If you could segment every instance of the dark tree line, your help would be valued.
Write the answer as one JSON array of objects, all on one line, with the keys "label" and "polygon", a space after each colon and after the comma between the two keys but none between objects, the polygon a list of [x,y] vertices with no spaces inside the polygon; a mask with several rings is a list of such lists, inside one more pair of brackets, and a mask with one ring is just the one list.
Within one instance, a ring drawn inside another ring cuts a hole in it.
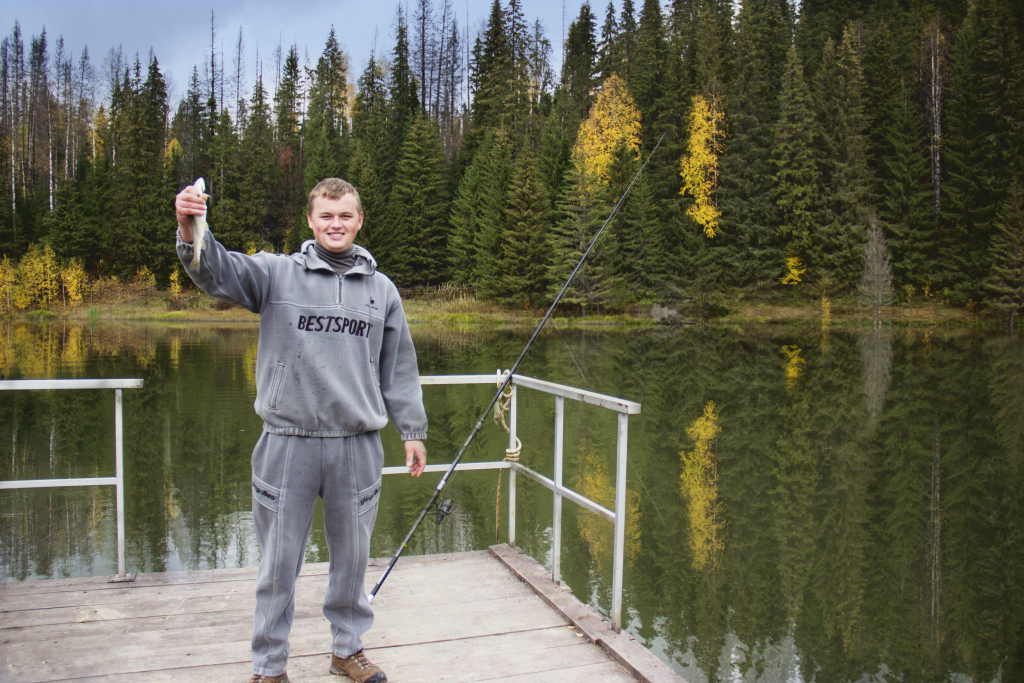
[{"label": "dark tree line", "polygon": [[[293,250],[307,237],[304,197],[312,185],[329,174],[349,177],[361,192],[367,220],[360,238],[401,286],[450,283],[472,286],[480,296],[515,305],[546,305],[572,259],[595,232],[645,155],[664,133],[664,142],[571,296],[575,303],[619,306],[745,288],[800,288],[816,297],[853,292],[863,271],[869,216],[877,216],[890,252],[895,297],[930,296],[972,307],[985,301],[1014,312],[1023,304],[1019,247],[1024,240],[1019,188],[1024,181],[1024,10],[1009,0],[806,0],[795,10],[787,0],[675,0],[665,9],[656,0],[594,8],[585,2],[567,32],[560,75],[552,69],[553,46],[540,23],[527,21],[519,0],[493,1],[484,29],[474,36],[459,25],[450,0],[418,0],[408,13],[398,7],[392,48],[369,57],[358,75],[332,29],[315,64],[301,65],[299,46],[279,48],[272,75],[259,62],[246,94],[246,57],[241,31],[231,61],[212,48],[179,102],[170,103],[156,56],[132,60],[112,50],[98,74],[86,51],[76,57],[42,34],[27,41],[17,23],[0,48],[2,187],[0,246],[15,261],[33,244],[48,243],[61,259],[81,258],[90,273],[128,275],[144,265],[164,280],[173,268],[171,195],[202,175],[212,195],[210,222],[231,248]],[[624,81],[641,123],[637,141],[594,107],[613,76]],[[610,141],[597,154],[578,132],[588,118]],[[707,110],[721,123],[712,142],[701,141],[700,112]],[[680,177],[685,159],[702,159],[702,181]],[[702,229],[695,215],[712,216],[715,230]]]}]

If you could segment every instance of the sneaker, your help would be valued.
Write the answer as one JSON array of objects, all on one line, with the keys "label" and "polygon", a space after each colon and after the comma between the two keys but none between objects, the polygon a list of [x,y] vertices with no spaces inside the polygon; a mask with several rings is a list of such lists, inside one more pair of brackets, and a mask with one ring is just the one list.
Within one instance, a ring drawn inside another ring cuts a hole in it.
[{"label": "sneaker", "polygon": [[286,672],[276,676],[269,676],[257,674],[253,674],[249,682],[250,683],[290,683]]},{"label": "sneaker", "polygon": [[362,650],[344,659],[332,654],[330,672],[339,675],[347,675],[358,683],[386,683],[387,679],[382,670],[367,659]]}]

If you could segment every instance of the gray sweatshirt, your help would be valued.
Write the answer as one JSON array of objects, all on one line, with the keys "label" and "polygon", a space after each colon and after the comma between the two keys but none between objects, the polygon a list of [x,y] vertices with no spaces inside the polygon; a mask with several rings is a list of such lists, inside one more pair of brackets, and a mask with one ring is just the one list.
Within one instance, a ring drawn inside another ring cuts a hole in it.
[{"label": "gray sweatshirt", "polygon": [[260,253],[250,256],[225,249],[208,231],[199,271],[191,269],[193,246],[177,236],[177,253],[193,282],[206,293],[260,314],[260,334],[256,370],[257,394],[254,411],[264,420],[264,429],[275,434],[321,437],[348,436],[384,428],[390,414],[403,440],[426,439],[427,425],[415,351],[397,289],[385,275],[376,271],[376,262],[367,250],[357,246],[356,266],[340,277],[316,253],[312,239],[304,243],[300,252],[290,255]]}]

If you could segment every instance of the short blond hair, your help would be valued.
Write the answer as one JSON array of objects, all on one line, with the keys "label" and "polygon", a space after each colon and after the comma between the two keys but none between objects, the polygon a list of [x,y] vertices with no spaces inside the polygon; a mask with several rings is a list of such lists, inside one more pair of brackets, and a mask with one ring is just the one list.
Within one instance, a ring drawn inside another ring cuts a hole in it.
[{"label": "short blond hair", "polygon": [[362,214],[361,201],[358,192],[349,182],[339,178],[326,178],[318,183],[311,191],[309,195],[307,207],[307,214],[312,215],[314,202],[316,198],[322,197],[334,200],[339,199],[343,196],[349,194],[354,195],[356,202],[358,211]]}]

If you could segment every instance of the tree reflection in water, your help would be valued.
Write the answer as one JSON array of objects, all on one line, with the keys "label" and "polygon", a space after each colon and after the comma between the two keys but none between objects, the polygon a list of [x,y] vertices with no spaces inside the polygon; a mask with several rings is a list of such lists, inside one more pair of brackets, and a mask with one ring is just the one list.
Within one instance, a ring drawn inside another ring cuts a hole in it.
[{"label": "tree reflection in water", "polygon": [[[809,334],[771,328],[739,330],[665,329],[607,332],[571,328],[542,337],[523,366],[524,374],[639,401],[644,413],[630,419],[629,521],[624,612],[627,630],[693,681],[843,681],[866,680],[943,681],[962,674],[976,681],[1019,680],[1024,670],[1024,341],[993,332],[898,330]],[[125,392],[126,498],[128,571],[156,571],[256,565],[258,559],[250,515],[249,458],[261,424],[252,411],[257,332],[254,325],[8,325],[0,327],[0,374],[4,377],[142,377],[145,388]],[[0,492],[0,572],[5,581],[112,573],[115,554],[113,492],[109,487]],[[3,392],[0,401],[0,480],[113,475],[113,392],[77,392]],[[696,561],[690,505],[680,485],[681,452],[695,449],[687,430],[712,401],[717,418],[717,498],[727,536],[712,563]],[[422,374],[492,373],[516,356],[525,332],[414,326]],[[606,411],[566,402],[566,482],[609,506],[614,484],[615,416]],[[409,552],[430,553],[484,548],[493,542],[495,472],[470,472],[457,475],[448,492],[457,509],[442,525],[425,524]],[[607,612],[611,602],[611,526],[567,503],[563,521],[563,576],[580,598]],[[427,387],[432,462],[448,462],[493,391],[479,387]],[[390,555],[440,476],[387,478],[373,544],[374,556]],[[519,419],[524,465],[552,475],[554,399],[522,390]],[[519,478],[517,544],[539,560],[550,562],[552,500],[548,490]],[[507,443],[503,430],[487,427],[467,456],[472,460],[499,460]],[[319,515],[306,553],[309,561],[327,560]],[[403,462],[397,435],[389,427],[383,434],[388,466]]]}]

